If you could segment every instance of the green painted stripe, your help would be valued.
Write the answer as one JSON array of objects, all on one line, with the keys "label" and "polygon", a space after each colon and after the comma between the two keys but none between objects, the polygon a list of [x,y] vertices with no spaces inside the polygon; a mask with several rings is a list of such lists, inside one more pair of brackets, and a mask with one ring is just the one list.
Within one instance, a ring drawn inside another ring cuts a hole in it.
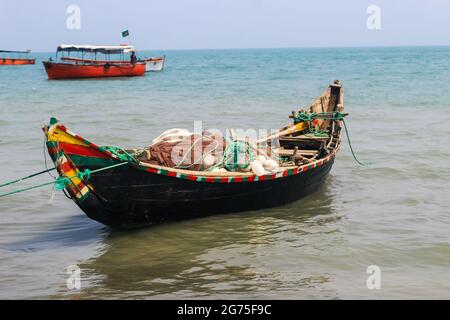
[{"label": "green painted stripe", "polygon": [[118,163],[117,162],[111,159],[104,159],[100,158],[88,157],[76,155],[71,155],[70,157],[76,166],[99,166],[104,167],[112,165],[116,163]]},{"label": "green painted stripe", "polygon": [[46,144],[48,148],[52,147],[56,148],[57,146],[57,142],[53,141],[47,141]]}]

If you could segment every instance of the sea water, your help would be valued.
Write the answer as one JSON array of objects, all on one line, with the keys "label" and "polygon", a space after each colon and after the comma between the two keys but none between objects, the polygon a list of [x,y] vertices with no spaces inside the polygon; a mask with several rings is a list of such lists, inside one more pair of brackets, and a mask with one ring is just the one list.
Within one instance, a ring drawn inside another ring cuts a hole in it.
[{"label": "sea water", "polygon": [[[0,298],[302,298],[450,298],[450,249],[449,240],[450,216],[450,134],[450,47],[401,47],[395,48],[341,48],[221,50],[143,52],[148,56],[165,54],[167,59],[165,71],[132,78],[48,81],[41,61],[55,54],[47,53],[37,54],[36,66],[0,67],[0,182],[45,169],[43,126],[55,115],[70,129],[95,143],[131,147],[146,146],[163,131],[170,128],[193,129],[194,121],[202,120],[203,128],[236,128],[271,129],[286,125],[290,111],[306,107],[335,79],[340,79],[345,87],[345,111],[349,113],[347,123],[354,150],[361,161],[370,162],[370,166],[360,166],[353,160],[346,137],[328,179],[318,192],[289,205],[271,209],[217,216],[162,225],[130,232],[116,231],[87,218],[74,202],[47,186],[0,199]],[[44,175],[16,187],[51,181],[51,176]],[[0,191],[14,190],[15,186]]]}]

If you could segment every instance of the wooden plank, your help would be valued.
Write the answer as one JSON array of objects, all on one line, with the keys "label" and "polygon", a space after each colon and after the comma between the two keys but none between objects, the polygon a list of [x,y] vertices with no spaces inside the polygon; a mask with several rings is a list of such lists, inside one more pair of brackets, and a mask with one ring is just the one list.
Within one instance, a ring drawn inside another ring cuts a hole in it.
[{"label": "wooden plank", "polygon": [[[294,149],[276,149],[274,152],[278,153],[279,156],[292,156],[294,153]],[[297,150],[297,154],[301,155],[312,156],[316,155],[319,152],[316,150]]]},{"label": "wooden plank", "polygon": [[330,138],[329,136],[325,137],[310,135],[298,135],[300,136],[290,137],[280,137],[279,140],[282,141],[287,142],[306,141],[312,141],[310,140],[319,141],[327,140]]}]

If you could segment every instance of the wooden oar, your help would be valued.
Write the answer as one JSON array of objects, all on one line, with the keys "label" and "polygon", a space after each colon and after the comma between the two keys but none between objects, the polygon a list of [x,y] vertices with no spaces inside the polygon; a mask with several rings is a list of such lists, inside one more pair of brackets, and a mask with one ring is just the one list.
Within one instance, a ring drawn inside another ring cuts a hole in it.
[{"label": "wooden oar", "polygon": [[307,128],[307,124],[304,122],[300,122],[284,130],[274,134],[261,138],[256,141],[256,144],[259,144],[263,142],[277,138],[281,136],[291,134],[296,132],[301,131]]}]

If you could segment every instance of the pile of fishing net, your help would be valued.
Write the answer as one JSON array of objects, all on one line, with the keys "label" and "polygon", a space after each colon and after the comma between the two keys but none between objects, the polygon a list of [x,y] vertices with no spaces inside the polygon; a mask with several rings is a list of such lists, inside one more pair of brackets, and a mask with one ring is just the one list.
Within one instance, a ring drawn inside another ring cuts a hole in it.
[{"label": "pile of fishing net", "polygon": [[192,133],[184,129],[172,129],[164,132],[154,140],[144,153],[141,154],[139,160],[155,165],[172,168],[176,168],[188,170],[218,172],[247,172],[251,171],[258,175],[276,172],[278,169],[278,162],[269,157],[259,149],[253,141],[224,138],[222,134],[212,133],[207,131],[200,134]]}]

